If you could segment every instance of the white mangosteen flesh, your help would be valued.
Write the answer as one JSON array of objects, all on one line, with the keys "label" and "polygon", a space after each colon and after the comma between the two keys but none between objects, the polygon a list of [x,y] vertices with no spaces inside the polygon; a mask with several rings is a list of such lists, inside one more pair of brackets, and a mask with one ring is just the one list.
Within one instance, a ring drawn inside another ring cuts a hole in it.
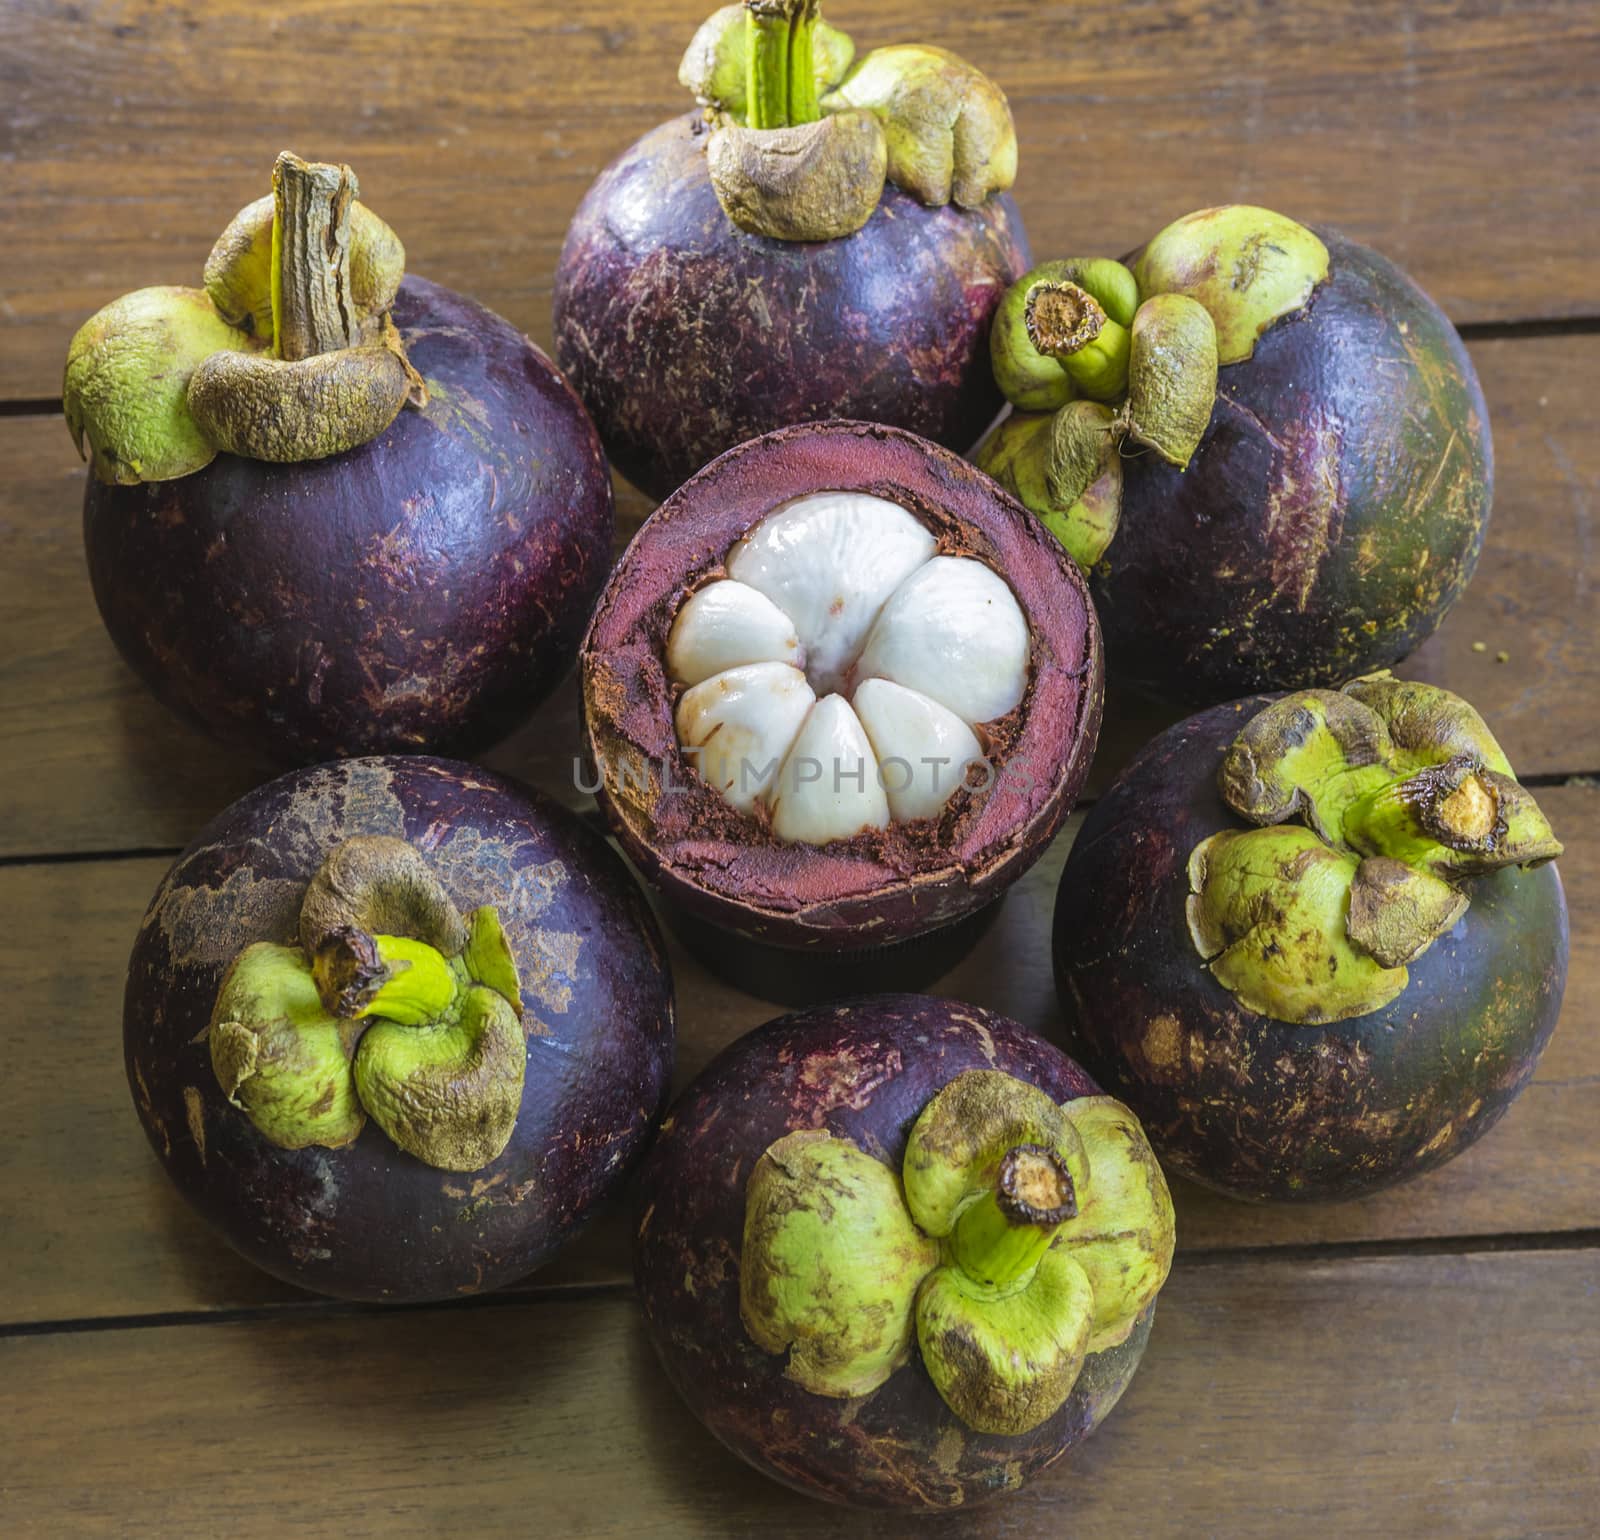
[{"label": "white mangosteen flesh", "polygon": [[849,837],[864,828],[884,828],[891,820],[885,789],[879,784],[878,765],[868,737],[854,711],[844,698],[834,693],[818,701],[808,714],[779,775],[765,793],[774,832],[781,840],[819,845]]},{"label": "white mangosteen flesh", "polygon": [[772,513],[732,549],[725,564],[728,576],[763,593],[790,619],[805,650],[807,674],[819,695],[839,690],[882,606],[902,582],[934,556],[935,540],[925,526],[905,509],[886,500],[856,493],[822,493],[798,499]]},{"label": "white mangosteen flesh", "polygon": [[883,678],[867,678],[856,689],[853,705],[877,759],[891,817],[898,823],[937,815],[962,779],[967,766],[982,758],[982,746],[973,730],[951,711],[925,695]]},{"label": "white mangosteen flesh", "polygon": [[703,778],[741,813],[765,807],[775,836],[786,842],[821,845],[894,823],[936,818],[984,751],[977,727],[1012,712],[1026,693],[1030,653],[1028,625],[1005,579],[977,558],[938,556],[935,537],[912,513],[889,500],[861,493],[823,492],[778,507],[731,549],[724,567],[728,575],[698,590],[681,609],[668,636],[667,667],[676,682],[690,686],[677,705],[677,737]]},{"label": "white mangosteen flesh", "polygon": [[667,643],[668,670],[676,682],[692,686],[734,667],[763,662],[781,662],[803,669],[805,660],[793,623],[767,596],[740,582],[727,580],[714,583],[694,594],[678,613]]},{"label": "white mangosteen flesh", "polygon": [[813,707],[815,696],[801,671],[780,662],[766,662],[730,668],[690,688],[679,701],[676,716],[677,737],[695,766],[699,774],[735,809],[749,811],[776,776]]}]

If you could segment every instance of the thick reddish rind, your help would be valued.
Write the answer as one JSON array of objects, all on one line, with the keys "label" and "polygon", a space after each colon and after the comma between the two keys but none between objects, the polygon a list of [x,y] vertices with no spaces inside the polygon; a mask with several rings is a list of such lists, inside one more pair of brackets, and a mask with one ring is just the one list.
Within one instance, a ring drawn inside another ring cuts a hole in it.
[{"label": "thick reddish rind", "polygon": [[1031,265],[1019,213],[1009,196],[992,196],[981,209],[928,208],[890,184],[863,230],[830,242],[786,242],[743,233],[725,215],[708,178],[703,114],[695,112],[661,125],[614,160],[585,196],[569,229],[556,276],[554,311],[557,357],[588,406],[617,468],[653,497],[662,498],[717,455],[742,441],[791,423],[846,416],[904,427],[963,452],[975,443],[1003,404],[990,372],[987,338],[990,320],[1006,288]]},{"label": "thick reddish rind", "polygon": [[844,1400],[811,1394],[785,1376],[786,1355],[767,1353],[750,1338],[740,1318],[739,1285],[746,1184],[758,1157],[778,1138],[797,1129],[825,1129],[899,1170],[912,1124],[937,1091],[964,1071],[996,1069],[1041,1087],[1060,1103],[1098,1090],[1079,1065],[1014,1022],[962,1003],[914,995],[876,995],[787,1016],[754,1031],[727,1048],[676,1101],[641,1172],[636,1198],[635,1279],[652,1341],[672,1382],[693,1411],[724,1444],[764,1473],[810,1496],[864,1507],[951,1508],[1017,1487],[1056,1460],[1100,1423],[1132,1378],[1148,1337],[1155,1306],[1145,1312],[1127,1343],[1090,1357],[1066,1403],[1033,1431],[1012,1438],[974,1433],[940,1399],[917,1354],[865,1399]]},{"label": "thick reddish rind", "polygon": [[[600,773],[599,803],[629,856],[673,900],[714,923],[775,945],[835,950],[888,945],[953,922],[995,898],[1042,853],[1070,810],[1095,748],[1104,693],[1098,628],[1082,577],[1053,536],[989,478],[946,450],[905,432],[872,424],[832,423],[783,429],[728,452],[681,488],[642,526],[601,596],[581,656],[587,748]],[[982,559],[1008,580],[1031,626],[1029,694],[998,730],[993,787],[982,800],[958,793],[941,820],[901,825],[822,847],[778,842],[760,817],[732,811],[681,755],[674,727],[675,688],[664,670],[664,642],[687,593],[719,574],[730,547],[779,505],[802,495],[831,490],[861,491],[896,501],[924,520],[945,550]],[[662,767],[642,790],[638,767]]]},{"label": "thick reddish rind", "polygon": [[128,488],[89,481],[84,510],[85,543],[94,592],[107,628],[126,659],[166,704],[232,743],[289,763],[380,751],[476,750],[510,729],[556,686],[572,663],[591,602],[609,567],[615,518],[610,479],[599,441],[579,401],[547,358],[507,322],[463,297],[420,278],[407,277],[391,313],[431,394],[425,410],[405,409],[378,439],[346,454],[301,464],[272,464],[222,455],[193,476]]},{"label": "thick reddish rind", "polygon": [[[126,1066],[138,1113],[158,1157],[185,1198],[224,1239],[268,1273],[310,1290],[354,1299],[408,1301],[448,1298],[507,1284],[545,1262],[617,1186],[647,1143],[666,1098],[674,1047],[673,996],[662,941],[637,886],[601,838],[548,799],[476,767],[437,759],[394,757],[350,760],[292,773],[257,789],[215,818],[179,858],[156,892],[130,959],[124,1011]],[[253,941],[294,944],[304,886],[336,843],[356,834],[392,834],[418,846],[462,913],[486,902],[497,906],[520,972],[528,1047],[525,1091],[511,1142],[498,1158],[476,1173],[438,1171],[398,1149],[370,1118],[352,1146],[288,1151],[273,1145],[223,1096],[203,1037],[228,961]]]},{"label": "thick reddish rind", "polygon": [[1377,252],[1325,230],[1331,270],[1305,311],[1274,323],[1258,341],[1252,359],[1221,368],[1212,422],[1190,466],[1181,472],[1150,452],[1125,455],[1122,515],[1116,538],[1091,578],[1112,674],[1174,700],[1206,705],[1259,690],[1332,684],[1398,662],[1431,633],[1464,589],[1478,562],[1492,502],[1493,456],[1486,405],[1467,351],[1448,319],[1405,273]]},{"label": "thick reddish rind", "polygon": [[1470,907],[1456,927],[1410,965],[1408,986],[1389,1006],[1365,1016],[1323,1026],[1285,1023],[1248,1011],[1205,970],[1186,927],[1187,859],[1200,841],[1221,829],[1248,827],[1222,804],[1215,780],[1224,751],[1253,712],[1270,696],[1215,707],[1175,726],[1148,745],[1086,819],[1062,875],[1054,921],[1055,967],[1069,1048],[1138,1113],[1165,1166],[1237,1199],[1283,1201],[1354,1197],[1439,1167],[1488,1131],[1531,1077],[1559,1015],[1568,957],[1567,908],[1555,866],[1503,871],[1469,884]]}]

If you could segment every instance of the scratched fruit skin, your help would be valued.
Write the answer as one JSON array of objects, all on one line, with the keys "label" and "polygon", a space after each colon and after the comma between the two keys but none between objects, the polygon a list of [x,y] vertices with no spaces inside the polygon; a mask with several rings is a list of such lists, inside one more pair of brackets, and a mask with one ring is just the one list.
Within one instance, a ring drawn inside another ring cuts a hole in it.
[{"label": "scratched fruit skin", "polygon": [[764,1352],[748,1335],[740,1317],[739,1268],[748,1174],[773,1141],[796,1129],[823,1128],[899,1170],[911,1126],[934,1093],[967,1069],[997,1069],[1041,1087],[1060,1103],[1097,1092],[1095,1084],[1075,1062],[1013,1021],[958,1002],[917,995],[876,995],[797,1013],[761,1027],[729,1046],[676,1100],[640,1173],[635,1204],[635,1279],[651,1339],[674,1387],[721,1442],[766,1475],[810,1496],[866,1508],[944,1509],[969,1504],[1016,1487],[1050,1465],[1096,1428],[1126,1388],[1144,1352],[1155,1310],[1149,1307],[1125,1344],[1089,1357],[1070,1397],[1056,1413],[1027,1434],[1010,1437],[976,1434],[948,1410],[916,1354],[868,1398],[849,1400],[814,1395],[784,1376],[785,1356]]},{"label": "scratched fruit skin", "polygon": [[750,438],[793,423],[848,417],[903,427],[964,454],[1004,405],[989,370],[988,324],[1006,288],[1032,264],[1020,216],[1010,196],[992,196],[980,210],[928,208],[890,183],[868,224],[855,235],[827,242],[786,242],[742,233],[718,203],[707,172],[702,114],[692,113],[660,125],[612,162],[585,196],[569,229],[557,272],[554,306],[557,357],[593,415],[614,464],[641,489],[660,500],[722,452]]},{"label": "scratched fruit skin", "polygon": [[1180,472],[1151,452],[1125,456],[1122,515],[1116,539],[1091,577],[1112,675],[1172,700],[1203,706],[1260,690],[1336,684],[1401,660],[1432,632],[1469,582],[1481,551],[1492,502],[1493,458],[1487,411],[1466,347],[1439,308],[1389,259],[1332,231],[1318,230],[1330,253],[1330,275],[1304,312],[1278,321],[1258,340],[1253,358],[1221,369],[1212,421],[1189,468]]},{"label": "scratched fruit skin", "polygon": [[1212,708],[1174,726],[1147,745],[1086,819],[1063,870],[1054,918],[1054,962],[1068,1048],[1139,1115],[1164,1167],[1235,1198],[1260,1202],[1352,1198],[1398,1183],[1440,1166],[1488,1132],[1532,1076],[1559,1016],[1568,958],[1567,906],[1556,867],[1506,869],[1468,884],[1471,903],[1463,919],[1409,967],[1409,985],[1378,1012],[1323,1026],[1286,1024],[1248,1011],[1204,970],[1186,926],[1187,860],[1197,843],[1221,829],[1246,827],[1222,802],[1215,780],[1223,754],[1250,716],[1271,699],[1264,696]]},{"label": "scratched fruit skin", "polygon": [[108,629],[127,661],[167,705],[232,744],[289,764],[372,752],[475,752],[518,724],[571,667],[593,597],[609,569],[614,518],[610,478],[597,436],[578,399],[548,359],[512,326],[480,306],[423,278],[407,277],[391,313],[431,394],[425,410],[404,409],[379,439],[342,455],[299,464],[271,464],[223,454],[193,476],[125,488],[89,480],[84,509],[85,544],[95,596]]},{"label": "scratched fruit skin", "polygon": [[[131,956],[124,1006],[124,1045],[130,1089],[151,1145],[180,1192],[225,1240],[268,1273],[304,1288],[351,1299],[409,1301],[451,1298],[511,1282],[545,1262],[620,1183],[646,1145],[666,1097],[674,1049],[673,990],[660,936],[633,879],[600,837],[550,800],[476,767],[429,757],[362,758],[293,772],[250,793],[214,819],[179,858],[154,895]],[[334,845],[355,834],[391,834],[419,845],[460,911],[491,902],[498,907],[521,976],[530,1059],[512,1142],[488,1167],[466,1174],[434,1169],[398,1149],[372,1120],[346,1149],[280,1150],[223,1097],[202,1037],[226,966],[238,949],[255,941],[294,942],[303,887]]]}]

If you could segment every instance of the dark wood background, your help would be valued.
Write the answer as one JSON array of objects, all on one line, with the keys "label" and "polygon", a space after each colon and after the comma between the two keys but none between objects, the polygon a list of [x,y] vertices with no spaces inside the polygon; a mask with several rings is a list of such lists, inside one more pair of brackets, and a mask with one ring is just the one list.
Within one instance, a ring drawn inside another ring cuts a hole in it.
[{"label": "dark wood background", "polygon": [[[910,1524],[825,1510],[761,1482],[683,1415],[651,1362],[627,1283],[623,1226],[613,1217],[521,1289],[446,1309],[380,1311],[315,1302],[254,1272],[208,1236],[164,1183],[129,1107],[117,1031],[123,966],[140,913],[168,860],[210,814],[268,773],[176,724],[140,692],[99,628],[83,571],[78,517],[84,476],[59,417],[60,365],[75,326],[114,295],[148,283],[193,282],[221,224],[261,191],[278,148],[354,164],[366,197],[405,237],[413,269],[479,296],[547,345],[551,275],[567,219],[604,160],[684,103],[674,72],[701,7],[678,0],[477,5],[0,0],[0,1204],[0,1534],[901,1534]],[[1575,944],[1564,1021],[1529,1090],[1489,1139],[1435,1176],[1360,1204],[1285,1212],[1244,1208],[1179,1189],[1180,1253],[1142,1373],[1105,1428],[1072,1460],[1013,1500],[915,1529],[954,1534],[1594,1534],[1600,1499],[1600,651],[1596,630],[1600,480],[1600,6],[1593,2],[1137,0],[1124,4],[839,4],[829,13],[865,46],[923,36],[967,55],[1006,85],[1023,139],[1021,200],[1038,256],[1126,249],[1189,207],[1243,199],[1344,228],[1400,260],[1463,326],[1490,401],[1501,473],[1489,550],[1469,596],[1405,671],[1458,689],[1480,705],[1565,838]],[[1049,1029],[1048,912],[1070,831],[1012,897],[983,947],[935,987]],[[682,1082],[730,1037],[776,1013],[678,957]],[[490,761],[559,792],[569,787],[575,704],[568,689]],[[1095,785],[1159,722],[1113,706]],[[624,492],[628,529],[648,505]]]}]

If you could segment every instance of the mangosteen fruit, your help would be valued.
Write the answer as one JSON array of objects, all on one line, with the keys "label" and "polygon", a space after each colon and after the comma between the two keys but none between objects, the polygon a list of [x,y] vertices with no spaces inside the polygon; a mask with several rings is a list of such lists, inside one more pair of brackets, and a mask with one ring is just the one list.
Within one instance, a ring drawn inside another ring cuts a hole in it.
[{"label": "mangosteen fruit", "polygon": [[1479,714],[1453,693],[1379,672],[1331,690],[1249,699],[1200,712],[1153,740],[1088,816],[1063,871],[1054,920],[1054,961],[1069,1045],[1111,1091],[1136,1108],[1167,1167],[1230,1196],[1256,1201],[1355,1197],[1438,1167],[1488,1132],[1530,1078],[1559,1017],[1568,954],[1567,906],[1553,860],[1562,848]]},{"label": "mangosteen fruit", "polygon": [[470,765],[423,757],[369,757],[292,772],[237,801],[203,829],[156,890],[131,956],[123,1015],[127,1073],[144,1130],[178,1191],[232,1247],[279,1279],[322,1293],[360,1300],[421,1301],[492,1289],[542,1265],[617,1186],[648,1141],[666,1096],[674,1048],[673,992],[660,938],[635,883],[601,837],[551,801]]},{"label": "mangosteen fruit", "polygon": [[1017,142],[1006,97],[985,75],[946,50],[921,44],[880,48],[857,60],[853,41],[821,20],[817,0],[749,0],[719,8],[699,30],[683,59],[679,79],[701,105],[647,134],[603,171],[575,213],[557,269],[554,310],[557,356],[592,413],[613,463],[642,490],[661,499],[723,450],[787,424],[836,417],[878,421],[906,428],[965,453],[1004,404],[985,361],[989,322],[1003,292],[1030,264],[1020,216],[1006,192],[1016,175]]},{"label": "mangosteen fruit", "polygon": [[1168,1187],[1136,1118],[1065,1055],[1006,1018],[951,1001],[889,993],[790,1014],[729,1046],[676,1101],[641,1172],[636,1201],[635,1271],[648,1331],[673,1385],[722,1443],[767,1475],[814,1497],[857,1506],[942,1509],[1021,1486],[1096,1428],[1128,1385],[1143,1353],[1175,1243]]},{"label": "mangosteen fruit", "polygon": [[832,954],[887,947],[947,926],[991,903],[1041,855],[1069,811],[1095,748],[1103,688],[1097,627],[1081,574],[1049,533],[988,478],[950,452],[903,431],[873,424],[829,423],[787,427],[731,450],[689,481],[645,522],[604,589],[580,655],[586,742],[598,802],[625,852],[679,910],[762,944]]},{"label": "mangosteen fruit", "polygon": [[982,445],[975,459],[1046,520],[1089,573],[1113,676],[1175,701],[1206,705],[1255,691],[1325,686],[1396,663],[1430,635],[1470,581],[1483,543],[1492,498],[1493,458],[1486,406],[1464,344],[1444,314],[1401,270],[1377,252],[1331,231],[1316,232],[1265,209],[1233,204],[1180,218],[1129,259],[1048,262],[1008,290],[990,337],[995,377],[1016,410]]},{"label": "mangosteen fruit", "polygon": [[285,152],[274,169],[272,194],[245,207],[225,230],[205,266],[203,288],[145,288],[111,303],[72,340],[63,388],[67,422],[92,463],[83,516],[88,566],[99,611],[124,658],[165,703],[237,746],[289,763],[379,751],[476,750],[512,728],[570,669],[590,606],[610,563],[614,513],[608,466],[581,404],[550,361],[510,324],[460,295],[404,272],[404,251],[393,230],[366,207],[348,166],[309,164]]}]

